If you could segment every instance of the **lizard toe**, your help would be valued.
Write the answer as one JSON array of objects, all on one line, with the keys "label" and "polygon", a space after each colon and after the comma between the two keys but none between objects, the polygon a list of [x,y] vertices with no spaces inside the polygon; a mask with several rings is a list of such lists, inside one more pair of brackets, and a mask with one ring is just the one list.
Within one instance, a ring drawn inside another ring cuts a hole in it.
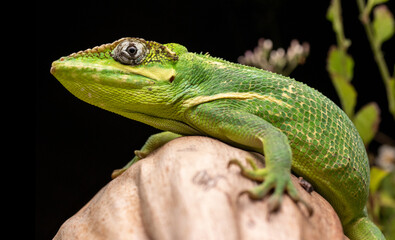
[{"label": "lizard toe", "polygon": [[228,164],[228,167],[232,165],[237,165],[240,169],[243,176],[249,179],[257,181],[263,181],[268,172],[266,168],[258,168],[255,164],[252,159],[248,159],[247,157],[247,161],[252,168],[252,170],[248,169],[239,162],[241,161],[234,159],[230,160]]}]

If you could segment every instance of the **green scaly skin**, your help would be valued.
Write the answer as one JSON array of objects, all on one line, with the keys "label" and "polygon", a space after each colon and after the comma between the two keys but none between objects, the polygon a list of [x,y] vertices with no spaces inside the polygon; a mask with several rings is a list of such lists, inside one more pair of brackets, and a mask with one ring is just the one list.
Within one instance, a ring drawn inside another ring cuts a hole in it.
[{"label": "green scaly skin", "polygon": [[308,180],[320,194],[328,200],[337,212],[341,220],[346,235],[351,239],[385,239],[379,229],[368,219],[365,207],[368,195],[369,175],[369,166],[366,152],[361,139],[353,124],[343,111],[330,100],[319,92],[295,80],[263,70],[232,63],[205,55],[188,52],[186,48],[178,44],[161,44],[136,38],[124,38],[110,44],[106,44],[70,55],[52,63],[51,72],[71,93],[82,100],[99,107],[165,131],[151,137],[140,151],[136,151],[136,157],[123,169],[115,172],[114,176],[119,175],[134,162],[144,157],[156,148],[177,137],[184,135],[202,135],[214,137],[232,145],[265,154],[266,168],[260,169],[253,167],[250,171],[234,159],[229,163],[240,165],[243,176],[264,182],[247,192],[251,198],[260,199],[274,189],[269,199],[269,208],[274,211],[279,207],[283,194],[287,192],[293,200],[303,202],[290,179],[290,170]]}]

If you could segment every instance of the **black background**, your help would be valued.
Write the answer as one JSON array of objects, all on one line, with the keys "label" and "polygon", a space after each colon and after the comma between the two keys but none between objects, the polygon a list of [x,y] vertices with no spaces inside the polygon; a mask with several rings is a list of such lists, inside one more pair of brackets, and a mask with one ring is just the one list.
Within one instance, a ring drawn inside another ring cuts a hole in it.
[{"label": "black background", "polygon": [[[140,37],[162,43],[175,42],[186,46],[190,52],[208,52],[212,55],[234,62],[247,50],[255,47],[259,38],[263,37],[272,39],[275,47],[288,47],[291,40],[296,39],[310,43],[311,51],[306,63],[293,72],[291,76],[317,89],[339,104],[336,94],[325,68],[328,50],[336,41],[331,25],[326,19],[328,1],[262,0],[247,0],[177,1],[143,1],[65,1],[61,4],[44,1],[36,5],[36,132],[35,223],[36,239],[51,239],[64,221],[74,214],[111,180],[110,175],[113,169],[120,168],[133,157],[133,150],[140,148],[147,138],[158,130],[105,111],[85,103],[72,96],[49,72],[52,61],[71,53],[114,41],[122,37]],[[363,28],[358,19],[357,7],[355,1],[343,1],[343,14],[346,37],[353,40],[349,52],[355,59],[355,71],[353,83],[358,93],[357,110],[366,103],[376,100],[382,109],[382,122],[379,130],[395,137],[392,119],[388,112],[384,87],[374,60]],[[391,73],[395,58],[394,38],[383,45]],[[371,147],[374,151],[378,144],[373,142]],[[394,13],[394,0],[390,8]]]}]

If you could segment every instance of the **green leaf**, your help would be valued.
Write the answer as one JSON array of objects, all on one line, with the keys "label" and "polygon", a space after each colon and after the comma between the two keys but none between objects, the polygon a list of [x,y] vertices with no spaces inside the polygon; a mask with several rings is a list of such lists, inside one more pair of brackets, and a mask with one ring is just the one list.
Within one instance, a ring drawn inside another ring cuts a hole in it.
[{"label": "green leaf", "polygon": [[395,208],[395,199],[394,199],[388,194],[384,192],[385,193],[382,193],[380,197],[381,197],[381,205],[385,207],[388,207]]},{"label": "green leaf", "polygon": [[342,108],[349,117],[351,119],[353,118],[355,105],[356,105],[356,101],[357,93],[354,88],[350,83],[346,81],[342,78],[336,76],[332,76],[332,83],[333,83],[341,102]]},{"label": "green leaf", "polygon": [[373,26],[374,35],[376,43],[379,47],[383,44],[382,43],[391,38],[394,33],[395,29],[394,25],[394,19],[392,14],[389,10],[386,5],[381,5],[377,7],[376,7],[373,12],[374,13]]},{"label": "green leaf", "polygon": [[353,72],[354,62],[351,56],[350,56],[343,50],[336,48],[334,45],[329,51],[327,65],[327,69],[329,73],[340,100],[343,109],[346,113],[351,119],[353,118],[356,101],[357,94],[354,88],[350,82],[353,76]]},{"label": "green leaf", "polygon": [[373,102],[366,105],[361,109],[357,112],[353,120],[354,123],[366,147],[368,145],[375,135],[378,129],[378,128],[380,121],[380,110],[377,104]]},{"label": "green leaf", "polygon": [[353,74],[354,62],[351,56],[347,54],[344,50],[339,49],[336,47],[331,47],[328,58],[328,65],[327,67],[330,74],[335,75],[341,78],[342,78],[348,82],[350,82],[353,77]]},{"label": "green leaf", "polygon": [[380,185],[382,181],[389,173],[389,172],[373,166],[370,171],[370,187],[369,185],[370,192],[372,195],[375,194]]}]

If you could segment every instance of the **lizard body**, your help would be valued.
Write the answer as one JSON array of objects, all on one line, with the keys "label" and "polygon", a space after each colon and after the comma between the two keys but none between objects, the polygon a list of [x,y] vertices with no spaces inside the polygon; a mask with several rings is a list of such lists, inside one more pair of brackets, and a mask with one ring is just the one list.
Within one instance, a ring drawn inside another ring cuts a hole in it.
[{"label": "lizard body", "polygon": [[52,64],[51,73],[73,94],[84,101],[134,120],[142,122],[165,131],[150,138],[140,151],[136,151],[136,156],[119,174],[136,161],[144,157],[152,150],[181,135],[202,135],[211,136],[238,147],[265,154],[266,165],[264,169],[248,170],[235,160],[230,162],[241,166],[243,175],[251,179],[263,181],[263,183],[247,192],[250,197],[260,199],[275,189],[269,200],[269,206],[273,211],[280,206],[282,196],[286,191],[294,201],[302,201],[290,180],[291,170],[311,183],[317,191],[327,199],[338,213],[347,236],[351,239],[384,239],[383,235],[367,216],[365,207],[368,195],[369,177],[369,164],[363,143],[353,124],[343,111],[324,95],[304,84],[283,76],[255,68],[232,63],[204,54],[189,53],[184,46],[176,44],[162,44],[137,38],[124,38],[110,44],[106,44],[61,58]]}]

